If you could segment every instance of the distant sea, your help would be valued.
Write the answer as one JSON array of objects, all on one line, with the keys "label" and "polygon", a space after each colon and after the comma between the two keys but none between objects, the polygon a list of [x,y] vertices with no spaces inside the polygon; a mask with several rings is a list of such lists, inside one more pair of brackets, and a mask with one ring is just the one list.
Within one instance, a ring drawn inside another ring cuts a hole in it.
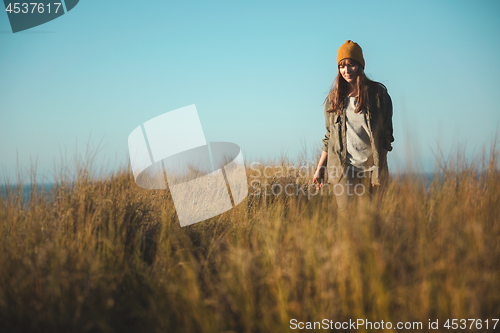
[{"label": "distant sea", "polygon": [[[50,194],[55,183],[44,183],[42,184],[37,184],[37,189],[40,194],[43,189],[44,193]],[[435,173],[422,173],[418,174],[418,177],[422,177],[422,180],[426,182],[427,188],[429,187],[435,177]],[[24,204],[31,194],[31,185],[27,184],[29,185],[24,185],[22,189],[23,193],[23,202]],[[2,194],[2,199],[6,198],[7,192],[7,185],[0,185]],[[16,186],[9,185],[11,191],[16,191]]]},{"label": "distant sea", "polygon": [[[54,186],[54,183],[46,183],[42,184],[37,184],[37,188],[39,195],[42,191],[45,193],[49,194],[52,190]],[[17,187],[14,185],[0,185],[2,194],[2,199],[5,199],[7,195],[7,190],[9,190],[15,192],[17,191]],[[23,193],[23,204],[30,197],[31,193],[32,186],[30,184],[26,185],[23,185],[22,189]]]}]

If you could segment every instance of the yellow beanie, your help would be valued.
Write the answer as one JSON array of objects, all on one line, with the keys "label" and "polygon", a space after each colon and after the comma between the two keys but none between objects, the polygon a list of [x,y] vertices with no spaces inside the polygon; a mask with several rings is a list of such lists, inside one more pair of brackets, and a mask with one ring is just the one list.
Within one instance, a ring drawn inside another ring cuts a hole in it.
[{"label": "yellow beanie", "polygon": [[350,40],[348,40],[338,49],[337,60],[337,67],[339,66],[339,62],[344,59],[349,58],[354,60],[361,64],[363,68],[365,67],[365,63],[361,47],[356,43]]}]

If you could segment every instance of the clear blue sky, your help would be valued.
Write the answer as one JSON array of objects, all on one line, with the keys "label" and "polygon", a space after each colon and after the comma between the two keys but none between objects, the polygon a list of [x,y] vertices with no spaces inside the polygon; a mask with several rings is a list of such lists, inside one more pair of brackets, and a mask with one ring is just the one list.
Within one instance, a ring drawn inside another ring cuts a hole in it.
[{"label": "clear blue sky", "polygon": [[411,150],[426,171],[433,171],[434,154],[439,144],[446,155],[460,144],[466,144],[470,153],[491,141],[500,123],[500,106],[494,101],[500,90],[500,1],[492,1],[169,1],[161,0],[142,2],[82,0],[73,10],[57,19],[24,32],[12,34],[6,12],[0,14],[0,165],[9,178],[16,171],[17,155],[24,169],[37,157],[40,171],[49,174],[65,150],[69,157],[74,153],[77,141],[82,150],[90,135],[95,144],[102,139],[103,149],[100,156],[110,160],[112,165],[127,163],[127,137],[135,127],[162,113],[196,103],[207,141],[227,141],[239,144],[248,160],[277,157],[284,152],[293,159],[301,150],[304,141],[311,150],[320,147],[324,132],[323,101],[336,74],[336,51],[349,38],[363,47],[368,76],[387,85],[394,104],[394,151],[389,154],[390,168],[401,168]]}]

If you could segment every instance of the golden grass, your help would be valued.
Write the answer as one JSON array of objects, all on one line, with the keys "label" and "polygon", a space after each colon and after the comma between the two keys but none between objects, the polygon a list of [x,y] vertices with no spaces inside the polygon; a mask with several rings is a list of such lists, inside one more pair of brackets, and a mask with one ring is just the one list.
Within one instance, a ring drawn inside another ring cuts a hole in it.
[{"label": "golden grass", "polygon": [[[49,193],[33,194],[27,205],[23,205],[21,192],[11,191],[0,202],[0,332],[285,332],[290,331],[290,320],[307,321],[363,319],[391,322],[421,321],[426,332],[429,319],[439,319],[441,327],[446,319],[494,319],[500,315],[500,178],[497,149],[494,144],[487,160],[465,163],[460,157],[448,162],[442,176],[427,189],[424,182],[412,177],[393,175],[382,199],[361,212],[352,213],[345,219],[337,218],[335,196],[273,195],[254,195],[258,186],[263,190],[266,183],[306,187],[310,177],[283,175],[265,178],[263,166],[246,169],[250,181],[255,180],[245,201],[225,214],[181,229],[169,191],[144,190],[136,186],[129,170],[123,170],[104,180],[95,180],[83,171],[75,184],[62,180]],[[284,161],[268,164],[267,174],[275,175],[280,166],[289,167],[290,163]]]}]

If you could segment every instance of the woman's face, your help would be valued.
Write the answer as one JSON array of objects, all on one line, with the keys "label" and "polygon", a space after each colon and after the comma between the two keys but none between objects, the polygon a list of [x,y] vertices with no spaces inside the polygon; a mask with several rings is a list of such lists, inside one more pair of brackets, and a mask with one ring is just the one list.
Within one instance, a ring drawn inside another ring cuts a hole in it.
[{"label": "woman's face", "polygon": [[358,74],[358,66],[355,62],[350,59],[343,59],[340,63],[339,67],[339,71],[344,79],[349,83],[351,83],[356,82],[356,81]]}]

